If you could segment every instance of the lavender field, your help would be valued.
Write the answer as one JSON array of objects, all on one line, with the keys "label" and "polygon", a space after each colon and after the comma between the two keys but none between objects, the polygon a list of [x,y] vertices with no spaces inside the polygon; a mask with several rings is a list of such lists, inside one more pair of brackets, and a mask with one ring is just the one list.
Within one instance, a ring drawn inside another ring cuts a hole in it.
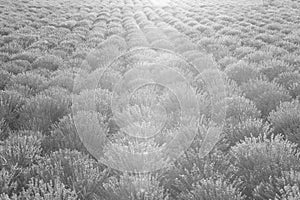
[{"label": "lavender field", "polygon": [[214,200],[300,200],[300,0],[221,0],[0,0],[0,200]]}]

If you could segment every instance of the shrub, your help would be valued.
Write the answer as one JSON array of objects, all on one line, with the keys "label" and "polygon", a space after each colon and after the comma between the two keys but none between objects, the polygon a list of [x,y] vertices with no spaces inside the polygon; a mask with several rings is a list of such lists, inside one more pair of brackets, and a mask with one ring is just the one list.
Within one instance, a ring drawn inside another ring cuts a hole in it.
[{"label": "shrub", "polygon": [[[4,168],[0,170],[0,199],[2,200],[3,198],[2,194],[3,195],[10,194],[14,191],[16,191],[17,187],[17,183],[13,181],[16,181],[12,179],[14,179],[14,174]],[[8,197],[7,195],[7,199],[9,199]]]},{"label": "shrub", "polygon": [[188,61],[192,61],[200,57],[206,56],[208,54],[203,53],[198,50],[192,50],[182,53],[182,56],[186,58]]},{"label": "shrub", "polygon": [[[4,185],[4,188],[0,187],[0,191],[4,192],[9,195],[16,193],[22,190],[26,185],[29,178],[31,177],[29,173],[30,168],[40,159],[40,154],[41,150],[40,148],[41,134],[34,132],[23,131],[21,132],[17,132],[12,135],[4,141],[3,148],[0,148],[0,174],[2,177],[0,178],[0,184]],[[3,177],[4,181],[1,179]],[[5,191],[1,190],[4,189]]]},{"label": "shrub", "polygon": [[13,60],[15,61],[8,62],[1,66],[1,68],[5,70],[10,73],[14,74],[18,74],[26,71],[26,70],[30,68],[30,63],[28,61],[20,60]]},{"label": "shrub", "polygon": [[246,62],[242,61],[239,62],[228,66],[225,70],[225,72],[229,78],[235,81],[236,81],[237,84],[240,85],[243,83],[247,82],[250,80],[259,78],[260,75],[259,74],[258,70],[256,70],[255,66],[252,66]]},{"label": "shrub", "polygon": [[298,46],[297,45],[292,43],[285,40],[279,40],[275,42],[276,46],[278,46],[286,50],[290,53],[291,53],[297,50],[298,48]]},{"label": "shrub", "polygon": [[114,41],[107,41],[102,44],[96,49],[92,51],[87,55],[86,60],[89,65],[90,65],[92,71],[99,68],[102,69],[106,67],[116,58],[122,54],[123,50],[124,50],[122,46],[118,46],[120,45],[116,42]]},{"label": "shrub", "polygon": [[86,70],[79,70],[77,74],[75,75],[74,82],[73,92],[76,94],[77,94],[84,90],[88,89],[92,89],[97,88],[99,77],[101,77],[103,73],[103,69],[98,69],[90,73]]},{"label": "shrub", "polygon": [[220,73],[220,71],[216,70],[218,66],[212,55],[207,55],[199,53],[198,52],[198,57],[194,58],[194,59],[192,58],[189,60],[200,73],[208,73],[212,72],[215,73],[215,72]]},{"label": "shrub", "polygon": [[26,72],[24,73],[18,74],[14,76],[13,75],[10,82],[7,86],[7,89],[19,91],[21,93],[22,93],[27,96],[39,94],[38,93],[48,87],[47,78],[44,78],[46,77],[40,75],[33,72]]},{"label": "shrub", "polygon": [[4,148],[0,150],[0,156],[5,159],[6,163],[7,169],[14,168],[12,167],[17,166],[19,168],[26,168],[31,166],[38,161],[41,151],[40,145],[41,139],[42,138],[41,134],[37,132],[27,131],[19,131],[14,134],[4,141]]},{"label": "shrub", "polygon": [[243,58],[249,54],[254,52],[255,50],[255,48],[246,46],[241,46],[243,47],[240,47],[236,49],[235,50],[234,54],[239,58],[237,59],[241,59]]},{"label": "shrub", "polygon": [[104,43],[100,45],[100,47],[104,46],[108,46],[113,45],[117,46],[119,51],[123,52],[124,51],[127,49],[127,45],[125,40],[123,40],[125,39],[121,37],[116,35],[114,35],[108,38],[107,39]]},{"label": "shrub", "polygon": [[50,50],[49,53],[51,53],[51,55],[57,56],[59,58],[63,59],[67,59],[67,57],[71,54],[72,50],[69,49],[64,47],[57,47],[55,48]]},{"label": "shrub", "polygon": [[281,103],[279,107],[274,111],[270,113],[269,119],[274,129],[274,133],[277,134],[282,134],[289,140],[298,144],[300,144],[300,139],[299,135],[300,127],[300,105],[299,100],[295,100],[291,102],[285,102]]},{"label": "shrub", "polygon": [[[104,77],[102,76],[104,71],[103,69],[97,69],[90,73],[85,70],[79,70],[76,75],[74,79],[74,85],[73,92],[77,94],[84,90],[89,89],[94,89],[100,87],[112,89],[113,83],[114,83],[122,77],[118,74],[105,73]],[[99,84],[99,82],[102,82],[100,86]]]},{"label": "shrub", "polygon": [[16,182],[13,182],[13,176],[15,175],[9,172],[4,169],[3,169],[1,170],[0,171],[0,199],[2,200],[6,200],[6,199],[10,200],[7,194],[10,194],[17,189],[17,185]]},{"label": "shrub", "polygon": [[246,58],[250,63],[255,63],[260,64],[265,61],[271,60],[273,58],[271,54],[267,52],[259,50],[256,51],[247,55]]},{"label": "shrub", "polygon": [[274,78],[278,77],[279,74],[286,72],[292,71],[292,67],[288,65],[289,64],[281,60],[277,60],[273,59],[272,60],[264,61],[259,69],[259,71],[267,77],[270,81],[274,80]]},{"label": "shrub", "polygon": [[288,55],[284,55],[282,58],[282,60],[283,60],[288,64],[292,66],[297,69],[297,68],[300,64],[300,59],[298,55],[294,54],[286,54]]},{"label": "shrub", "polygon": [[29,34],[20,34],[18,37],[17,41],[20,46],[24,49],[28,48],[31,44],[35,42],[39,39],[37,35]]},{"label": "shrub", "polygon": [[31,63],[29,61],[25,60],[12,60],[12,64],[13,63],[17,65],[21,66],[26,70],[30,70],[31,68]]},{"label": "shrub", "polygon": [[57,71],[51,74],[51,77],[49,83],[50,86],[55,86],[67,89],[70,92],[74,91],[73,90],[74,84],[75,72],[73,72],[70,70],[57,70]]},{"label": "shrub", "polygon": [[144,29],[145,35],[149,43],[153,43],[154,41],[167,39],[166,37],[162,37],[164,36],[162,32],[161,31],[161,30],[153,28],[147,28],[149,29]]},{"label": "shrub", "polygon": [[27,51],[21,52],[17,54],[14,54],[11,59],[12,60],[25,60],[31,63],[32,63],[39,57],[37,56],[41,56],[42,52],[41,52],[37,50],[36,51],[32,50],[31,51]]},{"label": "shrub", "polygon": [[66,187],[76,192],[79,199],[84,199],[91,200],[96,198],[98,199],[102,199],[105,193],[103,185],[106,181],[108,177],[108,170],[103,170],[99,163],[85,155],[76,151],[64,150],[60,150],[55,152],[44,158],[33,168],[32,173],[37,177],[48,183],[53,181],[58,178]]},{"label": "shrub", "polygon": [[1,52],[0,50],[0,61],[4,62],[8,62],[10,59],[10,55],[8,53],[4,52]]},{"label": "shrub", "polygon": [[198,46],[199,47],[203,49],[210,50],[210,46],[211,46],[217,43],[216,39],[207,37],[204,37],[200,39],[197,44]]},{"label": "shrub", "polygon": [[228,48],[228,53],[229,55],[230,51],[234,51],[235,49],[241,45],[241,39],[237,36],[220,36],[222,37],[218,38],[217,42],[222,45],[223,45]]},{"label": "shrub", "polygon": [[179,37],[174,40],[175,50],[177,52],[182,54],[183,53],[187,51],[193,50],[197,49],[196,45],[194,44],[188,39],[184,37]]},{"label": "shrub", "polygon": [[32,178],[27,186],[26,190],[21,191],[19,195],[13,194],[10,198],[6,195],[0,196],[0,200],[33,200],[31,199],[38,200],[47,200],[51,199],[70,200],[74,200],[78,199],[76,192],[70,189],[66,188],[66,187],[59,179],[55,179],[53,182],[47,183],[46,184],[43,180],[35,179],[37,178]]},{"label": "shrub", "polygon": [[48,96],[56,100],[60,101],[64,101],[69,104],[68,108],[71,104],[71,94],[67,89],[55,86],[53,86],[46,89],[39,93],[39,95],[43,96]]},{"label": "shrub", "polygon": [[253,119],[258,118],[261,116],[260,112],[252,101],[241,96],[237,96],[233,95],[232,97],[227,97],[221,102],[226,108],[226,121],[231,123],[233,124],[237,124],[243,122],[248,119],[252,118]]},{"label": "shrub", "polygon": [[226,95],[227,97],[238,96],[243,96],[242,92],[240,88],[236,83],[236,82],[231,80],[227,78],[225,80],[225,89]]},{"label": "shrub", "polygon": [[[17,92],[11,91],[0,91],[0,121],[3,121],[4,124],[8,126],[9,129],[16,130],[18,129],[20,125],[18,121],[19,119],[20,113],[21,115],[23,105],[25,104],[25,100],[22,95]],[[2,138],[0,138],[0,139],[4,139]]]},{"label": "shrub", "polygon": [[74,26],[75,28],[75,26],[77,22],[75,20],[69,19],[71,20],[64,21],[60,23],[60,26],[65,28],[72,29]]},{"label": "shrub", "polygon": [[56,122],[64,116],[70,113],[70,102],[64,99],[57,99],[44,95],[39,95],[31,99],[26,102],[23,108],[23,111],[20,117],[20,122],[23,128],[29,130],[41,131],[43,133],[49,133],[49,130],[52,124]]},{"label": "shrub", "polygon": [[278,58],[276,57],[281,57],[287,55],[289,52],[284,49],[280,47],[278,47],[274,45],[268,45],[264,47],[261,49],[269,53],[271,53],[273,57]]},{"label": "shrub", "polygon": [[66,52],[69,52],[70,53],[75,51],[76,50],[76,46],[78,47],[79,42],[77,41],[81,39],[78,38],[78,40],[74,39],[71,38],[71,36],[67,36],[68,39],[66,39],[60,42],[59,47],[66,50]]},{"label": "shrub", "polygon": [[216,23],[211,27],[216,31],[219,31],[223,29],[225,27],[223,25]]},{"label": "shrub", "polygon": [[127,39],[128,48],[130,49],[138,47],[149,47],[150,45],[147,40],[145,36],[144,37],[143,33],[138,32],[135,32],[128,34],[128,41]]},{"label": "shrub", "polygon": [[4,46],[0,47],[0,52],[7,53],[9,55],[15,54],[21,52],[23,48],[22,47],[16,40],[13,41],[9,43],[6,43]]},{"label": "shrub", "polygon": [[63,63],[61,58],[58,57],[53,55],[47,55],[40,57],[35,60],[32,64],[32,68],[34,69],[43,68],[47,69],[51,71],[57,70],[58,68],[62,66]]},{"label": "shrub", "polygon": [[[256,40],[252,38],[246,38],[242,41],[242,43],[244,46],[248,46],[253,48],[257,50],[258,49],[259,49],[265,45],[265,43],[259,40]],[[247,32],[251,31],[251,28],[250,30],[248,29],[244,30]],[[249,37],[249,35],[247,36]],[[262,53],[261,51],[260,53]]]},{"label": "shrub", "polygon": [[203,179],[197,183],[193,185],[193,189],[189,193],[181,195],[179,199],[186,200],[195,200],[193,199],[202,200],[207,200],[205,199],[214,200],[241,200],[245,199],[233,184],[227,182],[222,180],[221,178],[215,180],[211,178],[207,179]]},{"label": "shrub", "polygon": [[300,191],[299,189],[300,185],[299,172],[294,170],[290,170],[292,171],[284,171],[282,172],[282,176],[277,178],[272,178],[270,182],[266,183],[262,183],[258,186],[255,188],[254,195],[255,199],[263,200],[264,199],[268,199],[272,197],[275,197],[275,199],[290,200],[294,200],[299,199],[300,195]]},{"label": "shrub", "polygon": [[111,103],[112,93],[107,90],[98,88],[99,89],[90,90],[86,90],[82,91],[79,95],[74,95],[73,98],[73,102],[72,109],[73,113],[77,113],[79,111],[96,111],[103,115],[107,119],[109,119],[112,115],[111,107]]},{"label": "shrub", "polygon": [[286,36],[285,39],[286,41],[299,45],[300,43],[300,35],[298,34],[299,35],[294,34],[290,34]]},{"label": "shrub", "polygon": [[5,70],[1,69],[0,70],[0,90],[4,90],[5,86],[7,85],[10,80],[11,76],[11,74]]},{"label": "shrub", "polygon": [[233,27],[229,28],[226,27],[219,31],[219,34],[224,35],[233,36],[237,36],[241,35],[241,31],[236,29],[231,28]]},{"label": "shrub", "polygon": [[92,37],[88,39],[85,44],[88,48],[97,48],[99,45],[100,44],[104,41],[103,39],[96,37]]},{"label": "shrub", "polygon": [[105,200],[125,200],[129,199],[142,200],[168,200],[169,196],[162,186],[160,186],[158,181],[156,177],[149,174],[144,174],[146,175],[140,174],[135,175],[123,174],[119,179],[115,177],[111,177],[104,185],[106,192]]},{"label": "shrub", "polygon": [[174,50],[175,47],[174,47],[173,43],[172,43],[169,41],[165,39],[158,39],[160,40],[156,40],[151,43],[151,47],[158,48],[160,48],[170,50]]},{"label": "shrub", "polygon": [[223,70],[228,66],[232,64],[237,63],[238,61],[235,57],[229,56],[225,56],[225,57],[219,60],[218,59],[218,64],[220,65],[222,70]]},{"label": "shrub", "polygon": [[224,45],[226,44],[214,44],[216,45],[212,45],[211,47],[210,54],[211,52],[214,56],[216,60],[219,60],[223,58],[232,54],[231,51],[234,51],[229,49],[232,48],[236,48],[230,44],[229,45],[229,46]]},{"label": "shrub", "polygon": [[[231,154],[234,159],[234,164],[231,169],[233,169],[233,173],[239,181],[237,188],[242,191],[243,194],[247,196],[247,199],[253,199],[254,193],[254,189],[262,183],[270,183],[272,178],[276,178],[281,176],[283,171],[299,170],[300,159],[299,158],[299,153],[297,152],[296,145],[284,140],[283,140],[281,136],[272,136],[269,140],[265,137],[253,138],[248,138],[244,141],[231,148]],[[268,199],[275,199],[271,195]]]},{"label": "shrub", "polygon": [[49,82],[48,82],[52,72],[49,70],[45,68],[36,68],[38,69],[34,69],[30,70],[30,72],[41,76],[46,78],[47,80],[47,84],[49,84]]},{"label": "shrub", "polygon": [[260,119],[255,119],[249,118],[237,124],[231,123],[229,122],[224,125],[223,130],[222,136],[225,141],[227,148],[229,148],[235,145],[236,143],[241,142],[246,138],[251,137],[258,137],[264,135],[269,136],[271,133],[271,129],[269,125],[270,124],[265,123]]},{"label": "shrub", "polygon": [[[217,70],[207,70],[195,79],[195,87],[197,87],[196,91],[198,96],[198,101],[201,114],[204,114],[209,117],[212,117],[212,114],[221,114],[223,119],[224,110],[228,103],[227,101],[231,102],[230,98],[235,97],[242,94],[236,83],[223,77],[225,76]],[[212,113],[212,110],[217,111]]]},{"label": "shrub", "polygon": [[264,80],[260,80],[256,79],[258,80],[252,80],[248,82],[243,84],[241,87],[242,91],[245,93],[245,97],[253,101],[258,109],[259,110],[261,111],[263,117],[267,117],[270,112],[275,109],[280,103],[281,102],[287,101],[291,99],[291,96],[289,95],[287,90],[277,84],[273,82],[269,82]]},{"label": "shrub", "polygon": [[256,40],[260,40],[266,43],[271,44],[272,44],[278,40],[278,37],[274,36],[269,33],[260,33],[262,34],[258,34],[255,38]]},{"label": "shrub", "polygon": [[281,85],[288,90],[289,90],[289,94],[294,98],[298,98],[296,97],[300,96],[300,73],[298,72],[287,72],[280,74],[275,80],[275,82],[279,83]]},{"label": "shrub", "polygon": [[274,31],[280,31],[282,29],[282,25],[278,23],[271,23],[273,24],[269,24],[265,27],[268,29]]},{"label": "shrub", "polygon": [[[161,172],[159,180],[168,192],[170,193],[170,197],[174,199],[183,199],[180,197],[190,194],[193,190],[197,190],[197,184],[204,180],[208,180],[210,179],[217,180],[220,178],[225,181],[230,161],[229,160],[229,156],[224,154],[225,153],[215,151],[204,157],[200,156],[199,144],[193,145],[186,151],[184,155],[179,158],[174,164],[167,169]],[[198,139],[196,143],[200,142]]]},{"label": "shrub", "polygon": [[91,38],[95,38],[104,40],[105,39],[104,34],[102,31],[102,29],[99,29],[99,30],[96,28],[93,29],[93,30],[89,32],[89,36],[87,37]]},{"label": "shrub", "polygon": [[211,27],[204,25],[200,24],[194,27],[196,28],[196,29],[202,33],[207,34],[211,33],[212,32],[213,32],[212,28],[209,28]]},{"label": "shrub", "polygon": [[56,151],[60,149],[66,149],[75,150],[87,153],[85,148],[79,136],[78,137],[77,129],[71,116],[72,115],[67,115],[69,116],[65,116],[56,123],[52,125],[51,130],[51,132],[48,137],[47,135],[42,142],[42,147],[45,153],[46,152],[51,152]]},{"label": "shrub", "polygon": [[109,70],[103,71],[103,69],[98,69],[90,73],[79,73],[75,80],[74,93],[76,90],[76,93],[85,89],[92,89],[99,88],[106,89],[112,91],[114,86],[117,82],[117,81],[121,79],[121,73],[115,70],[113,71]]},{"label": "shrub", "polygon": [[283,176],[277,180],[279,183],[280,193],[278,198],[280,198],[284,200],[295,199],[296,199],[300,198],[300,183],[299,172],[297,171],[295,171],[291,170],[293,171],[283,173]]},{"label": "shrub", "polygon": [[13,31],[14,30],[10,27],[1,27],[1,29],[0,33],[2,36],[11,34]]}]

